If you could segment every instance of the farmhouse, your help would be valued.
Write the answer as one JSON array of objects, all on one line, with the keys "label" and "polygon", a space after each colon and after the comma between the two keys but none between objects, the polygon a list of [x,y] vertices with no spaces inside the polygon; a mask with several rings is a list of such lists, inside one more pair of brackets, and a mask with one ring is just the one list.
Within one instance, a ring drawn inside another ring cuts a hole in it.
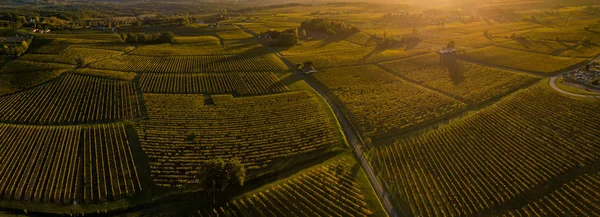
[{"label": "farmhouse", "polygon": [[444,49],[440,49],[438,52],[438,53],[443,54],[451,54],[456,53],[457,49],[456,51],[456,48],[442,48]]}]

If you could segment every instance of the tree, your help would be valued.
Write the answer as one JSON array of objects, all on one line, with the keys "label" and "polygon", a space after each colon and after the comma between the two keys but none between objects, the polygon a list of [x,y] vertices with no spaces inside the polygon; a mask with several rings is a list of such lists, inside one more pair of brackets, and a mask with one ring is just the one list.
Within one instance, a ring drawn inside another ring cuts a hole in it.
[{"label": "tree", "polygon": [[587,32],[589,31],[590,27],[588,26],[583,26],[582,29]]},{"label": "tree", "polygon": [[246,170],[244,166],[239,159],[235,158],[228,160],[224,160],[220,158],[209,160],[203,163],[199,170],[198,177],[199,181],[206,189],[215,187],[215,190],[224,191],[228,187],[232,185],[239,186],[243,186],[245,181],[246,175]]},{"label": "tree", "polygon": [[161,43],[173,43],[175,40],[175,35],[171,32],[164,32],[163,34],[162,32],[158,38],[158,42]]},{"label": "tree", "polygon": [[451,40],[453,41],[451,41],[447,44],[447,48],[455,48],[456,44],[455,41]]},{"label": "tree", "polygon": [[301,34],[302,39],[306,41],[307,39],[307,34],[306,30],[302,29]]},{"label": "tree", "polygon": [[84,66],[86,63],[85,59],[80,57],[81,58],[78,58],[75,60],[77,65],[78,68],[79,66],[79,68]]}]

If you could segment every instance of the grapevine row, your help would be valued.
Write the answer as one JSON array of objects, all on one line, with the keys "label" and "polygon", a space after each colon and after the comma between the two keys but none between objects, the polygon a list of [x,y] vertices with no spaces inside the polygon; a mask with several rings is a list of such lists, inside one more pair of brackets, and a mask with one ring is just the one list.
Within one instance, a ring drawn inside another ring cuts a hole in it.
[{"label": "grapevine row", "polygon": [[525,90],[498,104],[467,118],[422,135],[399,140],[393,145],[378,148],[372,153],[374,167],[379,171],[380,177],[397,202],[407,204],[414,215],[419,216],[459,215],[471,216],[501,205],[514,198],[546,184],[553,178],[559,177],[574,167],[592,165],[600,159],[600,117],[588,113],[600,109],[600,105],[597,101],[585,99],[570,99],[540,85]]},{"label": "grapevine row", "polygon": [[25,91],[2,97],[0,97],[0,121],[14,123],[43,124],[70,123],[80,123],[101,122],[113,120],[133,119],[141,116],[138,99],[133,86],[131,82],[93,77],[71,74],[66,75],[48,84]]},{"label": "grapevine row", "polygon": [[418,124],[435,120],[464,109],[465,104],[448,97],[406,82],[373,65],[327,69],[313,75],[323,84],[340,100],[357,121],[358,127],[366,137],[377,137],[393,131],[405,129]]},{"label": "grapevine row", "polygon": [[272,72],[242,72],[240,73],[204,73],[200,74],[184,73],[173,74],[155,73],[145,73],[141,75],[140,82],[141,88],[143,92],[154,93],[204,93],[215,94],[236,93],[242,95],[253,95],[275,93],[286,91],[288,89]]},{"label": "grapevine row", "polygon": [[160,186],[176,186],[194,181],[197,168],[203,161],[219,157],[227,159],[239,156],[248,169],[253,170],[264,168],[282,158],[326,149],[339,143],[323,107],[321,107],[316,98],[307,92],[295,92],[274,95],[236,98],[230,96],[213,96],[214,105],[205,105],[203,95],[173,95],[145,94],[149,119],[140,121],[139,127],[137,128],[141,146],[148,157],[154,183]]},{"label": "grapevine row", "polygon": [[351,175],[351,165],[347,162],[340,161],[336,162],[311,168],[297,177],[285,180],[275,185],[242,198],[233,199],[224,206],[212,210],[212,212],[204,212],[209,216],[369,216],[373,214],[369,209],[364,197]]},{"label": "grapevine row", "polygon": [[505,216],[600,216],[600,173],[596,173],[591,175],[585,174],[570,182],[560,188],[538,200],[529,203],[519,209],[509,211]]},{"label": "grapevine row", "polygon": [[59,127],[14,125],[1,124],[0,129],[0,163],[0,192],[0,196],[6,199],[50,203],[70,203],[75,200],[89,202],[94,201],[98,202],[117,199],[126,196],[131,196],[142,189],[141,187],[123,124],[96,125],[92,126]]}]

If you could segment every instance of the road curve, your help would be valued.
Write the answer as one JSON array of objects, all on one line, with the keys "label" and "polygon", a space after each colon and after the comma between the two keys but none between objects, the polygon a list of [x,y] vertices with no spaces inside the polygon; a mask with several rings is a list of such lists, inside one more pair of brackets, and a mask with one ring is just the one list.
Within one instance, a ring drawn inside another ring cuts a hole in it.
[{"label": "road curve", "polygon": [[549,81],[549,85],[556,91],[570,96],[586,98],[596,98],[600,99],[600,96],[589,95],[579,94],[568,92],[559,88],[556,84],[556,80],[562,75],[557,75],[559,76],[552,77]]},{"label": "road curve", "polygon": [[[301,78],[315,90],[320,94],[323,99],[327,102],[332,109],[341,127],[346,138],[351,145],[356,155],[359,159],[362,167],[366,173],[371,184],[384,207],[389,217],[397,217],[395,210],[385,190],[377,178],[372,168],[361,149],[361,142],[355,132],[354,127],[351,123],[349,117],[327,96],[326,91],[317,86],[309,79],[307,79],[306,75],[298,70],[294,65],[281,56],[281,54],[266,44],[262,40],[260,42],[286,64],[295,74]],[[240,25],[236,25],[245,32],[257,38],[258,38],[256,34]]]}]

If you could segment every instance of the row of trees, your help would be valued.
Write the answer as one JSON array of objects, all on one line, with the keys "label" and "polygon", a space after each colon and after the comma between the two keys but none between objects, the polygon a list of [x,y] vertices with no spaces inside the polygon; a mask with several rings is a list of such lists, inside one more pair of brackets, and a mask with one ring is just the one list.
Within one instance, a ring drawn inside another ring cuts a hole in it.
[{"label": "row of trees", "polygon": [[[416,47],[422,40],[417,34],[415,29],[413,32],[414,33],[402,36],[394,36],[390,35],[386,32],[383,33],[383,37],[377,45],[379,49],[391,49],[405,47],[403,48],[408,49]],[[373,36],[371,37],[375,37],[377,36]]]},{"label": "row of trees", "polygon": [[173,43],[175,40],[175,35],[171,32],[163,32],[161,33],[148,34],[140,33],[134,33],[120,34],[121,38],[125,41],[129,43],[140,43],[147,44],[168,43]]},{"label": "row of trees", "polygon": [[347,24],[341,21],[332,21],[325,19],[310,19],[312,20],[307,20],[301,23],[301,28],[306,30],[323,33],[329,35],[335,36],[336,35],[352,34],[355,33],[360,32],[360,30],[351,24]]},{"label": "row of trees", "polygon": [[1,44],[0,47],[0,54],[7,55],[20,56],[24,54],[28,49],[31,42],[31,39],[27,40],[24,40],[19,43],[14,43],[9,46],[6,44]]},{"label": "row of trees", "polygon": [[270,30],[266,32],[261,33],[260,35],[267,40],[268,40],[269,45],[273,46],[277,46],[284,47],[294,46],[298,44],[301,37],[305,39],[306,37],[306,31],[304,30],[299,31],[297,28],[292,28],[294,29],[290,29],[282,31]]}]

